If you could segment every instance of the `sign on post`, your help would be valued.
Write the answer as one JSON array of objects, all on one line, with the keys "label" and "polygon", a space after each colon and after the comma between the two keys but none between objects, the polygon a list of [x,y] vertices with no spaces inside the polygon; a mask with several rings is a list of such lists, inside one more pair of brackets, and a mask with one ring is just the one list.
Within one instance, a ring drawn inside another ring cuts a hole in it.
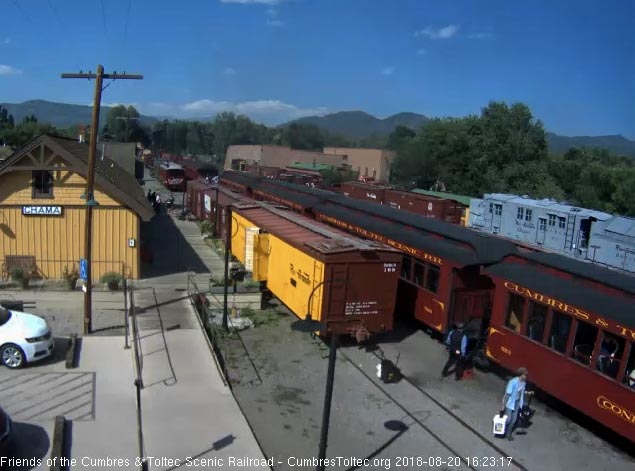
[{"label": "sign on post", "polygon": [[85,259],[80,259],[80,279],[81,279],[85,281],[87,280],[88,270],[88,261]]}]

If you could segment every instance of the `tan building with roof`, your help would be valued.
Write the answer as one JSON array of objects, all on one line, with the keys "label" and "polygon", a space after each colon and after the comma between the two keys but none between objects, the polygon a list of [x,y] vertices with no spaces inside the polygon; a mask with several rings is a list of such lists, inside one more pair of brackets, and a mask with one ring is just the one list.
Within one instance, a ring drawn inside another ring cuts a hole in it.
[{"label": "tan building with roof", "polygon": [[352,170],[358,173],[361,180],[373,181],[379,183],[388,183],[390,179],[390,169],[392,161],[396,158],[396,153],[392,151],[380,149],[361,148],[327,147],[322,150],[326,154],[343,156],[345,163],[351,166]]},{"label": "tan building with roof", "polygon": [[327,164],[336,166],[340,166],[346,162],[343,156],[337,155],[333,153],[324,153],[309,151],[292,149],[288,147],[268,145],[233,145],[228,147],[224,169],[227,170],[243,170],[250,165],[256,165],[270,167],[284,168],[295,163],[304,163]]},{"label": "tan building with roof", "polygon": [[[3,278],[8,277],[12,268],[23,267],[35,278],[60,279],[65,269],[79,270],[79,260],[84,257],[84,237],[87,209],[86,200],[82,198],[85,192],[88,163],[88,144],[50,135],[40,135],[0,163],[0,260]],[[99,204],[93,207],[92,274],[93,280],[98,280],[105,272],[116,272],[127,278],[140,278],[140,233],[141,221],[149,221],[155,213],[135,178],[106,156],[96,162],[94,198]]]}]

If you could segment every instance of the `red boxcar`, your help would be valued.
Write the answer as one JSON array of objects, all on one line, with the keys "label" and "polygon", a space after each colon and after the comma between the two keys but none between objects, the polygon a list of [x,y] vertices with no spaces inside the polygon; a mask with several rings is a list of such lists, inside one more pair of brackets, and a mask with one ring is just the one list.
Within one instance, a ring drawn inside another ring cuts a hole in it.
[{"label": "red boxcar", "polygon": [[454,201],[410,192],[394,190],[387,190],[385,196],[385,204],[396,209],[412,212],[421,216],[433,218],[457,224],[461,223],[462,208]]},{"label": "red boxcar", "polygon": [[342,182],[340,186],[340,192],[347,196],[355,199],[371,201],[380,204],[385,204],[386,193],[387,189],[386,187],[378,186],[357,182]]}]

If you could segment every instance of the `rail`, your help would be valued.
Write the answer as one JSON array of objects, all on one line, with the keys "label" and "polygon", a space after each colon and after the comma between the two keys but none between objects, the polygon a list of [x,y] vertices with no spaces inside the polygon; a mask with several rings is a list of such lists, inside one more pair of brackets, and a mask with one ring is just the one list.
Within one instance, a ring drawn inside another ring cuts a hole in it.
[{"label": "rail", "polygon": [[218,329],[209,323],[209,317],[205,301],[206,297],[199,289],[192,271],[187,269],[187,290],[188,298],[195,310],[197,319],[200,325],[218,371],[223,382],[224,386],[230,386],[228,379],[228,374],[221,348]]},{"label": "rail", "polygon": [[[143,432],[142,412],[141,389],[143,389],[143,380],[142,376],[143,364],[143,357],[141,349],[141,343],[135,309],[134,294],[134,288],[129,290],[129,297],[130,301],[128,307],[129,313],[127,317],[131,318],[132,347],[132,351],[134,359],[133,364],[134,364],[135,374],[134,384],[136,392],[137,416],[137,427],[138,441],[140,465],[141,471],[148,471],[148,462],[145,453],[145,448]],[[124,286],[128,289],[127,281]]]}]

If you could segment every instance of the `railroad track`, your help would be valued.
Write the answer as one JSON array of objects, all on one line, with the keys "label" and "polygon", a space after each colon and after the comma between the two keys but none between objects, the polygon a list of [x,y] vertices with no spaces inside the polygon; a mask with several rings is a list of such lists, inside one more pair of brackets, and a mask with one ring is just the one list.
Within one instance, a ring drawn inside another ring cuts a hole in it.
[{"label": "railroad track", "polygon": [[[407,406],[404,400],[400,399],[386,388],[375,375],[371,375],[367,373],[370,357],[364,354],[361,358],[353,358],[343,349],[339,349],[338,353],[343,356],[346,360],[396,406],[404,412],[404,417],[408,417],[413,423],[420,427],[444,448],[448,451],[448,456],[454,457],[469,469],[475,471],[488,470],[493,468],[500,469],[530,471],[491,440],[483,435],[450,409],[429,393],[405,376],[401,379],[427,398],[437,410],[429,413],[440,416],[444,414],[450,419],[448,426],[454,428],[459,427],[472,438],[470,442],[471,451],[464,450],[465,446],[457,443],[453,444],[448,443],[448,440],[442,437],[443,433],[435,430],[417,417],[417,413]],[[443,468],[443,462],[448,460],[441,458],[441,465],[436,469],[457,469],[451,464],[447,464]],[[372,352],[375,359],[382,360],[376,352]],[[365,359],[367,365],[360,364],[360,359]],[[477,454],[472,451],[476,449],[480,450]],[[458,442],[462,439],[457,438],[454,442]],[[357,468],[352,468],[346,471],[352,471]],[[474,442],[475,439],[480,445]]]}]

